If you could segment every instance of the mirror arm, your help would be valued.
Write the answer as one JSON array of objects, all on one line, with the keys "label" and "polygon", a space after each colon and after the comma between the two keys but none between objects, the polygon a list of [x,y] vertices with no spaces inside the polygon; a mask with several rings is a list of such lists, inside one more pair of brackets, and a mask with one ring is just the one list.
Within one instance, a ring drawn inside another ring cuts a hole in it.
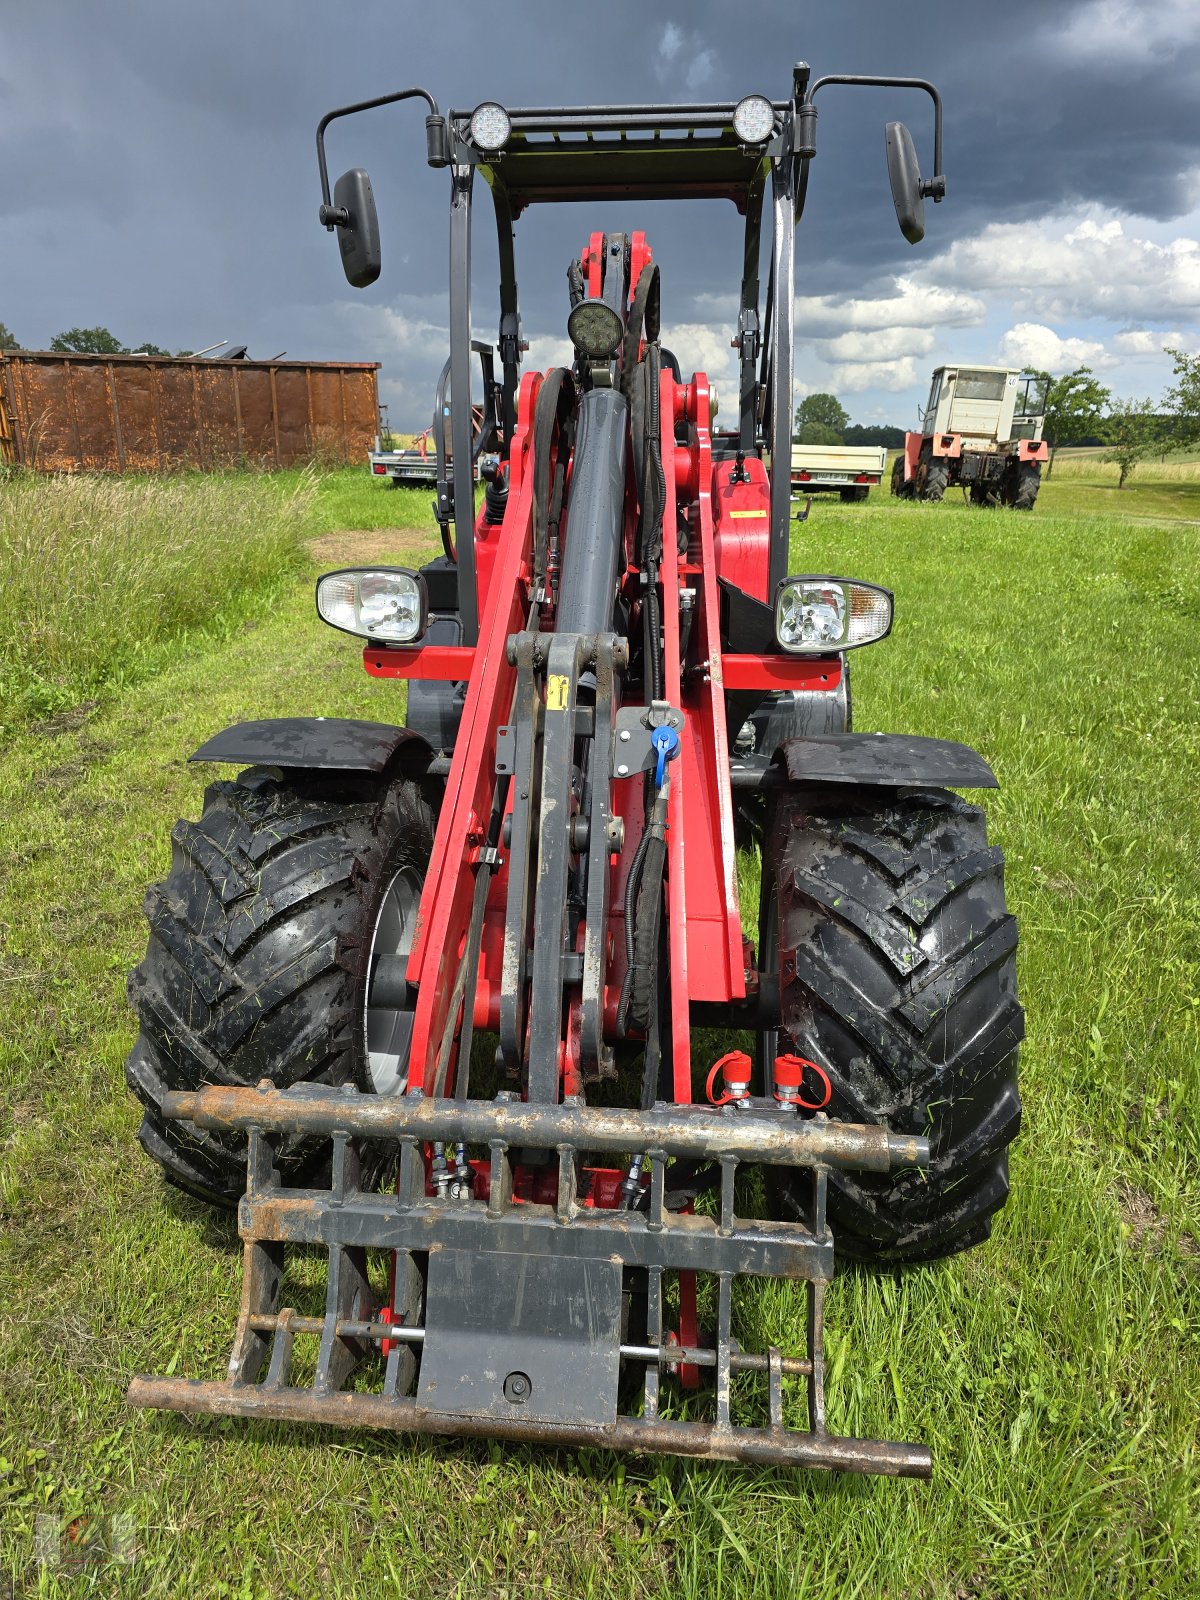
[{"label": "mirror arm", "polygon": [[938,203],[946,195],[946,179],[942,169],[943,146],[942,141],[942,101],[936,86],[927,80],[915,78],[848,75],[827,75],[820,78],[808,89],[797,115],[797,155],[810,159],[815,153],[816,108],[813,102],[818,90],[828,84],[888,87],[923,90],[931,97],[934,109],[934,176],[921,184],[921,195]]},{"label": "mirror arm", "polygon": [[428,158],[431,165],[445,165],[448,161],[444,118],[440,115],[436,101],[425,89],[416,87],[337,108],[324,115],[317,126],[316,138],[322,201],[318,220],[330,232],[337,225],[348,225],[350,218],[346,209],[332,206],[325,150],[325,130],[333,120],[364,111],[414,98],[423,98],[429,108],[426,119]]}]

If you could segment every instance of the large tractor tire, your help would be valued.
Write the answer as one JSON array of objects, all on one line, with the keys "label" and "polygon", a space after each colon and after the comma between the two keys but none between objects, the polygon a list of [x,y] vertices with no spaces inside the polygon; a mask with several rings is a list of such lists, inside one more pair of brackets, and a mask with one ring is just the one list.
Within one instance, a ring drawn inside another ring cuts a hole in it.
[{"label": "large tractor tire", "polygon": [[[172,1183],[215,1205],[235,1205],[245,1186],[245,1142],[162,1118],[164,1093],[208,1084],[255,1085],[265,1078],[280,1088],[306,1082],[393,1091],[404,1084],[412,1014],[395,1006],[397,995],[370,995],[374,957],[407,954],[432,842],[433,814],[419,787],[410,781],[350,775],[252,768],[236,779],[209,786],[200,820],[175,825],[170,875],[146,894],[150,934],[146,956],[129,978],[129,995],[142,1027],[126,1065],[127,1081],[145,1109],[139,1141]],[[279,1164],[285,1182],[304,1183],[327,1166],[328,1143],[297,1138],[282,1141]]]},{"label": "large tractor tire", "polygon": [[949,471],[942,460],[929,460],[920,495],[922,499],[932,502],[942,502],[945,492],[949,479]]},{"label": "large tractor tire", "polygon": [[1013,502],[1014,510],[1032,510],[1036,502],[1040,486],[1040,462],[1025,462],[1018,465],[1016,487]]},{"label": "large tractor tire", "polygon": [[891,494],[896,497],[908,499],[913,498],[914,488],[913,481],[906,478],[906,462],[903,452],[894,459],[892,467],[890,482]]},{"label": "large tractor tire", "polygon": [[[928,1170],[876,1175],[833,1171],[829,1176],[828,1218],[841,1254],[875,1263],[908,1263],[950,1255],[985,1239],[1008,1192],[1008,1149],[1021,1124],[1015,1065],[1024,1027],[1015,980],[1016,927],[1005,906],[1002,853],[988,844],[981,810],[945,791],[862,789],[840,795],[789,793],[781,798],[764,853],[764,954],[780,974],[780,1046],[823,1066],[833,1087],[829,1116],[929,1136],[933,1157]],[[779,1216],[807,1216],[811,1185],[807,1174],[771,1168],[770,1183]]]}]

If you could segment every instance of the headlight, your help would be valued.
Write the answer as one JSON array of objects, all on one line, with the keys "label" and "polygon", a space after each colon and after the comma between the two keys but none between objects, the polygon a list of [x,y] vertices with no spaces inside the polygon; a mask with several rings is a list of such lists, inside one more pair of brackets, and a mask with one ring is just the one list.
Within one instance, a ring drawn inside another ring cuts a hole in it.
[{"label": "headlight", "polygon": [[421,574],[399,568],[379,568],[370,570],[348,569],[323,575],[317,582],[316,604],[319,617],[332,626],[375,643],[386,644],[409,644],[419,639],[425,629],[427,617],[427,595],[425,582]]},{"label": "headlight", "polygon": [[749,95],[741,100],[734,109],[732,120],[734,130],[741,142],[747,144],[761,144],[770,138],[774,130],[775,120],[774,108],[770,100],[760,95]]},{"label": "headlight", "polygon": [[890,632],[893,618],[893,595],[882,587],[860,581],[819,577],[789,577],[780,584],[775,603],[775,630],[778,643],[784,650],[796,653],[831,654],[880,640]]},{"label": "headlight", "polygon": [[620,313],[599,299],[586,299],[573,306],[568,318],[568,333],[574,346],[592,360],[609,360],[619,347],[625,331]]},{"label": "headlight", "polygon": [[470,134],[472,142],[482,151],[493,152],[502,149],[509,139],[511,132],[511,119],[503,107],[496,103],[483,102],[474,110],[470,121]]}]

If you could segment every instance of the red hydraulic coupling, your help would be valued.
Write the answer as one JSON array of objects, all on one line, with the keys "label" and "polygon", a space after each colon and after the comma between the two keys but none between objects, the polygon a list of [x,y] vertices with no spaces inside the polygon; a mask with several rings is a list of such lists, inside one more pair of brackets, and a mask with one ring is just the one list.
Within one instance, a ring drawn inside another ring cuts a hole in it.
[{"label": "red hydraulic coupling", "polygon": [[[773,1074],[773,1090],[776,1101],[804,1109],[821,1110],[829,1104],[832,1094],[832,1086],[824,1069],[814,1062],[797,1056],[784,1054],[775,1059]],[[815,1074],[823,1090],[822,1098],[816,1101],[810,1101],[803,1098],[800,1092],[806,1071]]]}]

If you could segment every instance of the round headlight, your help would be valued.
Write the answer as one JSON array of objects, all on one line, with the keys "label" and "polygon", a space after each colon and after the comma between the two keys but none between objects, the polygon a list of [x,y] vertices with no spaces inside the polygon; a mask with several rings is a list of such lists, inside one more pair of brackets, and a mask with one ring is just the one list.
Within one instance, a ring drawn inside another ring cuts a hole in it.
[{"label": "round headlight", "polygon": [[331,626],[378,644],[409,644],[415,642],[425,630],[427,608],[425,582],[421,575],[405,569],[384,568],[371,570],[346,570],[324,575],[318,580],[316,598],[318,614]]},{"label": "round headlight", "polygon": [[771,137],[775,124],[775,113],[773,105],[765,96],[751,95],[742,99],[735,108],[732,119],[734,131],[744,144],[761,144]]},{"label": "round headlight", "polygon": [[483,102],[474,110],[470,122],[470,134],[472,142],[481,150],[492,152],[503,148],[511,135],[511,119],[503,107],[497,103]]},{"label": "round headlight", "polygon": [[572,308],[568,318],[568,333],[574,346],[591,359],[600,361],[611,358],[618,348],[624,333],[624,327],[619,313],[603,301],[592,299],[581,301]]}]

